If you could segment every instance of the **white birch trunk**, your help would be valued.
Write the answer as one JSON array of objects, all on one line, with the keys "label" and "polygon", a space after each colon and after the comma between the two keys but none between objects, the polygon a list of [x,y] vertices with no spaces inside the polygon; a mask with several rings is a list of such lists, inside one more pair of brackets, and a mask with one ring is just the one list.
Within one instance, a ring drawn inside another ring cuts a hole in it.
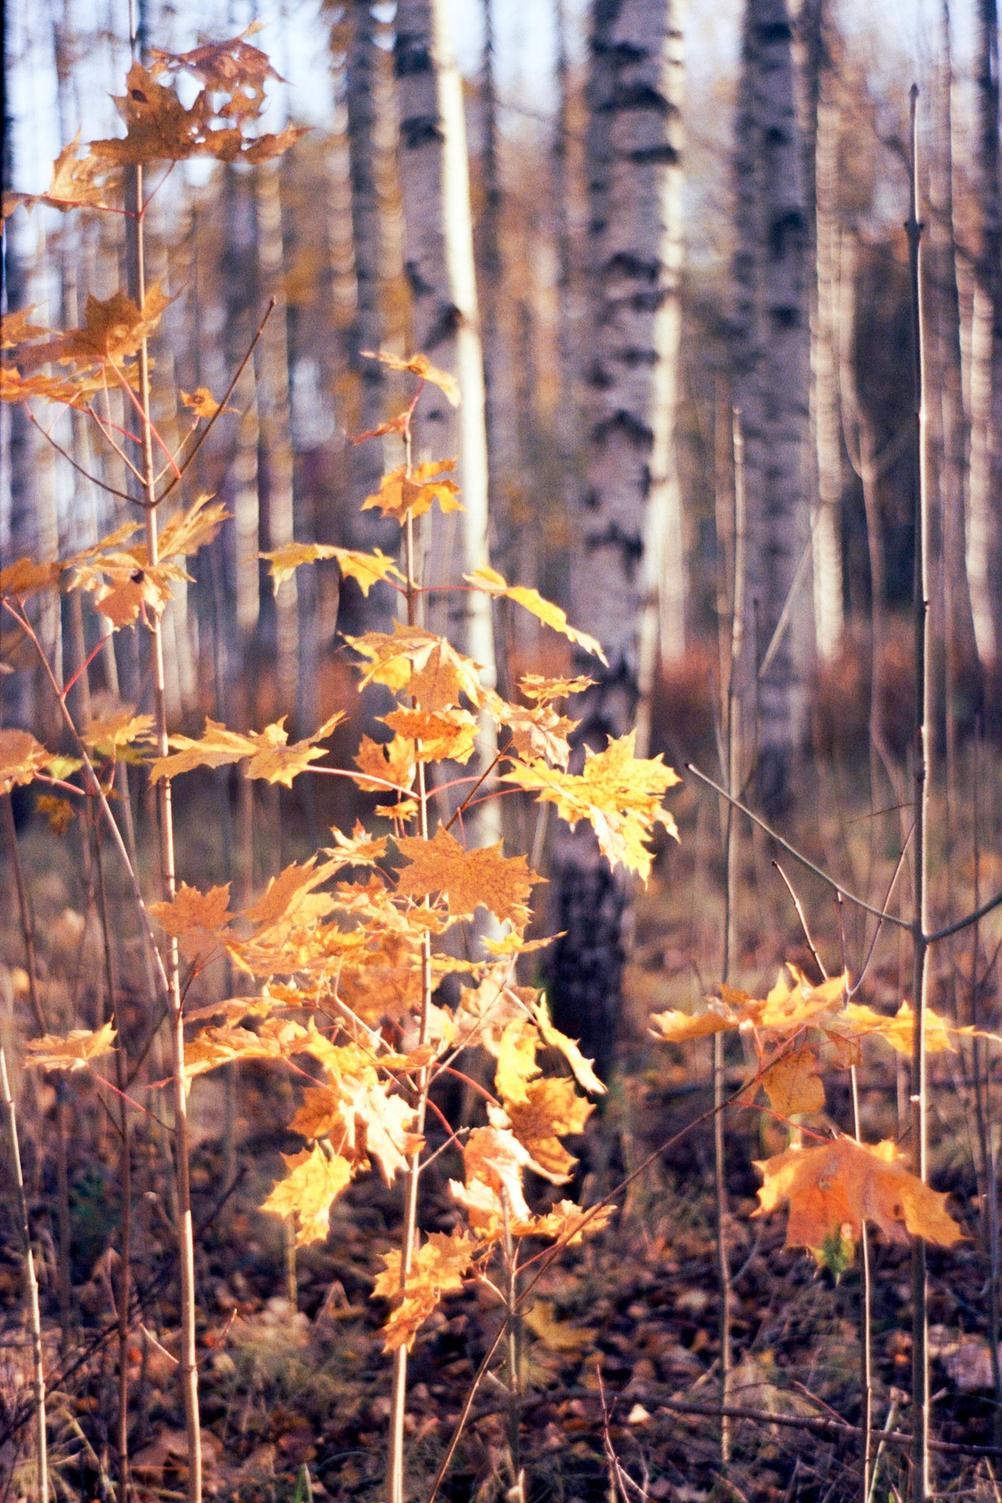
[{"label": "white birch trunk", "polygon": [[[406,230],[405,270],[412,295],[412,347],[455,375],[463,398],[456,413],[436,387],[426,390],[419,413],[421,450],[437,459],[458,452],[463,510],[452,538],[437,542],[446,529],[433,532],[435,573],[451,582],[488,561],[488,475],[483,364],[476,285],[462,81],[451,50],[443,0],[399,0],[395,57],[399,93],[401,174]],[[496,677],[492,615],[488,596],[463,590],[450,610],[450,634],[459,647],[482,665],[484,681],[493,685]],[[490,844],[502,836],[498,800],[487,800],[465,824],[471,844]],[[483,723],[479,740],[479,769],[490,764],[495,752],[492,731]]]},{"label": "white birch trunk", "polygon": [[[668,580],[676,613],[675,646],[682,635],[681,526],[673,477],[681,259],[681,120],[682,56],[678,6],[659,0],[601,0],[594,6],[591,51],[589,161],[591,249],[596,314],[588,485],[576,519],[582,553],[573,571],[571,619],[600,638],[609,658],[608,671],[587,665],[601,681],[583,700],[583,738],[594,747],[627,732],[636,721],[656,630],[658,592]],[[554,960],[554,1004],[558,1015],[604,1064],[611,1057],[629,912],[629,886],[602,861],[590,834],[560,834],[554,854],[555,921],[564,934]]]}]

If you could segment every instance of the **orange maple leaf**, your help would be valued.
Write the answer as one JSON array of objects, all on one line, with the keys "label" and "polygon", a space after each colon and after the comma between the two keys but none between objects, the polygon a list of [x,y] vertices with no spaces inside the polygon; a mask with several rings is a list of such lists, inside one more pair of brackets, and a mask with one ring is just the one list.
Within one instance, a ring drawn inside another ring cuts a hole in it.
[{"label": "orange maple leaf", "polygon": [[525,856],[504,857],[501,843],[482,849],[466,850],[443,826],[439,826],[431,840],[414,837],[400,837],[396,843],[406,861],[398,876],[398,892],[420,898],[438,892],[446,894],[451,920],[472,918],[478,906],[483,906],[501,922],[509,921],[517,928],[524,928],[531,915],[529,900],[533,886],[543,880],[530,870]]},{"label": "orange maple leaf", "polygon": [[870,1147],[843,1136],[819,1147],[792,1149],[755,1164],[763,1176],[756,1215],[766,1214],[788,1200],[790,1206],[786,1246],[803,1246],[819,1252],[836,1238],[856,1243],[863,1220],[871,1221],[893,1239],[902,1242],[910,1233],[942,1246],[951,1246],[962,1237],[961,1229],[945,1209],[947,1196],[934,1191],[902,1165],[896,1145],[889,1140]]}]

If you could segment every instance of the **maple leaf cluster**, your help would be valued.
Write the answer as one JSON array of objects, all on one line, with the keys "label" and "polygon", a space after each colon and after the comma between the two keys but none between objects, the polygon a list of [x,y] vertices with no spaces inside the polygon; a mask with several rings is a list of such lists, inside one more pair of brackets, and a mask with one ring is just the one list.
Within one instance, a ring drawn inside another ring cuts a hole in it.
[{"label": "maple leaf cluster", "polygon": [[[827,978],[816,986],[791,962],[763,999],[726,986],[699,1013],[670,1010],[651,1017],[652,1032],[663,1041],[678,1044],[728,1031],[739,1031],[752,1040],[758,1068],[738,1099],[749,1105],[763,1091],[773,1116],[796,1123],[824,1111],[826,1096],[821,1071],[826,1060],[843,1069],[859,1062],[862,1039],[879,1038],[901,1055],[912,1055],[916,1016],[906,1000],[893,1017],[851,1000],[848,974]],[[835,1269],[851,1261],[863,1220],[871,1221],[895,1241],[915,1235],[946,1247],[960,1239],[961,1230],[945,1208],[947,1199],[909,1171],[892,1141],[870,1146],[838,1133],[831,1141],[804,1148],[798,1141],[785,1151],[756,1164],[763,1177],[756,1214],[761,1215],[789,1202],[786,1246],[804,1246]],[[929,1008],[925,1020],[925,1041],[928,1052],[954,1050],[957,1037],[994,1037],[968,1026],[956,1026]]]}]

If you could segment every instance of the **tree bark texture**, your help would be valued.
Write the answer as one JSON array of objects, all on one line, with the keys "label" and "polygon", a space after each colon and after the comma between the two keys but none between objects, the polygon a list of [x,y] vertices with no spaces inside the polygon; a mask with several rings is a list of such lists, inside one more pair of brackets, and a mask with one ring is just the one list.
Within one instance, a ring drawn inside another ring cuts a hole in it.
[{"label": "tree bark texture", "polygon": [[[737,240],[734,264],[733,354],[736,405],[741,409],[746,449],[746,486],[749,545],[746,591],[749,642],[754,643],[759,795],[770,814],[778,813],[789,800],[791,764],[806,735],[808,714],[807,678],[814,650],[810,552],[812,548],[808,476],[810,335],[807,284],[807,230],[801,153],[796,115],[792,25],[785,0],[748,0],[745,11],[735,149]],[[742,675],[742,691],[750,690],[747,670]]]},{"label": "tree bark texture", "polygon": [[[682,40],[676,5],[657,0],[598,0],[593,7],[589,91],[589,163],[592,295],[597,313],[589,378],[592,400],[587,487],[574,518],[581,552],[571,585],[572,620],[600,638],[609,658],[608,670],[587,664],[598,683],[580,702],[583,743],[597,749],[634,726],[641,698],[645,617],[656,608],[659,586],[669,579],[676,594],[682,566],[677,490],[673,483],[681,262],[681,136]],[[554,849],[555,925],[566,934],[558,945],[552,969],[556,1015],[604,1065],[610,1058],[618,1009],[630,896],[628,883],[608,870],[589,831],[561,834]]]},{"label": "tree bark texture", "polygon": [[[458,583],[461,575],[488,561],[488,467],[483,361],[474,262],[471,206],[462,82],[450,45],[444,0],[399,0],[396,25],[395,66],[399,93],[401,176],[406,232],[405,270],[412,298],[412,348],[455,375],[462,395],[457,412],[436,386],[425,389],[418,415],[421,454],[438,459],[458,453],[463,512],[444,519],[454,525],[441,528],[436,514],[431,531],[432,583]],[[484,681],[493,685],[496,677],[492,615],[488,596],[464,590],[450,597],[448,630],[452,641],[482,666]],[[496,799],[480,803],[465,825],[470,844],[489,844],[500,838],[500,810]],[[484,722],[480,731],[478,767],[471,763],[467,770],[474,774],[494,760],[493,736]]]},{"label": "tree bark texture", "polygon": [[971,418],[972,424],[968,566],[977,645],[982,664],[991,665],[1002,655],[1002,538],[1002,344],[1002,149],[1000,145],[1000,62],[998,0],[977,0],[977,57],[976,61],[977,129],[976,178],[981,215],[981,240],[976,268],[971,347]]}]

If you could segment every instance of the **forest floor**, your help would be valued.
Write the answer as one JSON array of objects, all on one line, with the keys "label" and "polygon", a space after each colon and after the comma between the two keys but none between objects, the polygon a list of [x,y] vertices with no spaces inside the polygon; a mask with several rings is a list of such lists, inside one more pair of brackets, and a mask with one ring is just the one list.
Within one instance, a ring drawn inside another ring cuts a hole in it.
[{"label": "forest floor", "polygon": [[[733,1282],[730,1466],[720,1465],[718,1281],[710,1125],[687,1132],[615,1198],[616,1216],[606,1231],[560,1256],[537,1286],[518,1333],[517,1395],[502,1360],[480,1384],[440,1497],[459,1503],[504,1500],[520,1467],[528,1503],[651,1499],[831,1503],[859,1498],[860,1345],[858,1264],[836,1285],[803,1251],[784,1249],[785,1217],[754,1218],[758,1177],[752,1163],[785,1146],[780,1131],[755,1111],[728,1113],[728,1243]],[[328,1241],[290,1253],[280,1221],[258,1209],[299,1140],[287,1131],[295,1087],[264,1066],[242,1065],[235,1093],[214,1075],[192,1089],[201,1394],[207,1496],[242,1503],[380,1498],[383,1492],[390,1368],[379,1334],[386,1306],[371,1298],[372,1281],[398,1234],[399,1194],[371,1177],[351,1185],[335,1204]],[[55,1498],[113,1498],[116,1385],[115,1262],[121,1206],[113,1119],[83,1072],[60,1080],[26,1071],[17,1082],[31,1214],[39,1243]],[[700,813],[679,853],[669,852],[638,914],[621,1068],[582,1142],[575,1194],[591,1204],[710,1104],[708,1044],[672,1048],[644,1039],[644,1017],[654,1008],[689,1006],[715,984],[720,925],[714,829]],[[967,1057],[961,1052],[933,1060],[933,1174],[969,1239],[949,1251],[930,1250],[932,1381],[937,1485],[944,1497],[998,1500],[1002,1458],[975,1454],[994,1443],[987,1276],[974,1171]],[[178,1312],[162,1137],[150,1127],[136,1140],[132,1271],[139,1306],[128,1346],[134,1503],[184,1497],[184,1426],[175,1376]],[[407,1424],[410,1497],[423,1503],[500,1318],[496,1299],[478,1286],[447,1298],[420,1331],[411,1360]],[[873,1240],[873,1414],[881,1440],[875,1500],[906,1499],[911,1347],[909,1249]],[[0,1215],[0,1501],[32,1498],[30,1422],[30,1362],[24,1322],[22,1265],[13,1215]],[[34,829],[26,841],[46,980],[75,999],[84,1023],[95,1006],[72,874],[44,867]],[[811,963],[796,917],[769,869],[766,849],[749,840],[744,854],[746,903],[737,973],[746,984],[769,983],[781,958]],[[904,1072],[887,1049],[863,1078],[862,1112],[866,1139],[895,1136],[905,1108]],[[900,945],[890,939],[875,952],[866,999],[886,1011],[902,998]],[[456,1168],[445,1154],[423,1178],[423,1228],[448,1229],[456,1219],[446,1182]],[[14,1059],[33,1029],[14,969],[3,969],[3,1027]],[[959,950],[937,967],[935,1007],[963,1006],[964,958]],[[804,904],[835,949],[830,900],[807,881]],[[69,1209],[70,1287],[59,1294],[59,1200]],[[847,1087],[832,1082],[829,1119],[846,1124]],[[13,913],[3,919],[3,955],[21,954]],[[66,1194],[60,1195],[57,1140],[65,1140]],[[865,935],[850,928],[848,954],[863,948]],[[537,1181],[537,1206],[556,1193]]]}]

